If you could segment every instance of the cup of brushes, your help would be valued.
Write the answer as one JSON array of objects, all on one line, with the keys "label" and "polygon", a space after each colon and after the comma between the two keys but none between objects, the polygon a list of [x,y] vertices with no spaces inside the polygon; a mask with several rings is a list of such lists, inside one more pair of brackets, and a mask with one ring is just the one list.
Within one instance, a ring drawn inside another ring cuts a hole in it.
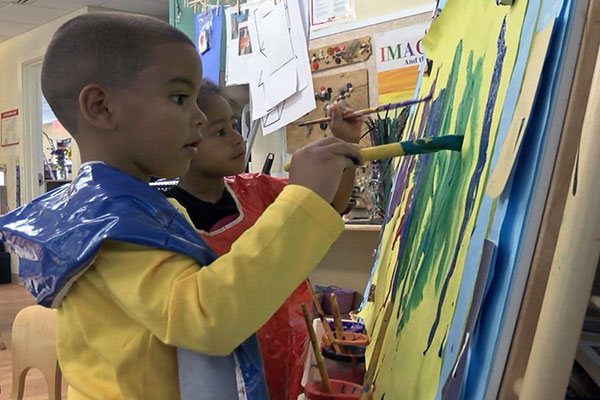
[{"label": "cup of brushes", "polygon": [[321,381],[311,381],[306,384],[304,388],[304,394],[308,400],[356,400],[360,399],[363,387],[356,383],[335,379],[330,379],[323,357],[321,354],[317,340],[316,334],[312,326],[311,318],[307,310],[306,304],[302,303],[301,307],[309,334],[311,344],[319,370]]},{"label": "cup of brushes", "polygon": [[329,345],[335,343],[335,344],[339,345],[343,353],[346,346],[353,346],[366,347],[369,343],[369,338],[366,334],[349,331],[345,331],[336,295],[335,293],[330,293],[330,304],[335,328],[333,332],[333,343],[325,333],[322,338],[322,342]]}]

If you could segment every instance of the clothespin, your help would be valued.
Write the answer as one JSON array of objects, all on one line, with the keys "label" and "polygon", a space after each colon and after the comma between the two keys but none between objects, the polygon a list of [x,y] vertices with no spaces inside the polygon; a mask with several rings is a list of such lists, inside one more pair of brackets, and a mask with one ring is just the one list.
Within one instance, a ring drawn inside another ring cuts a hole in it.
[{"label": "clothespin", "polygon": [[440,0],[437,0],[434,8],[432,14],[432,19],[436,19],[439,14],[441,10],[440,10],[439,6]]},{"label": "clothespin", "polygon": [[240,0],[237,0],[237,13],[240,14],[241,12],[241,4]]}]

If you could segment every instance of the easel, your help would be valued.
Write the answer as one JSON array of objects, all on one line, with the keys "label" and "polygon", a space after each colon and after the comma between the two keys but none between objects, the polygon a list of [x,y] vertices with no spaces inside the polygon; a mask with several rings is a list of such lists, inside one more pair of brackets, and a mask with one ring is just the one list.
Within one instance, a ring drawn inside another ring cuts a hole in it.
[{"label": "easel", "polygon": [[[567,198],[571,189],[570,182],[584,119],[597,54],[600,42],[600,3],[591,0],[588,5],[586,19],[581,39],[577,61],[559,147],[547,200],[535,250],[515,329],[497,398],[504,400],[519,398],[530,355],[536,329],[544,329],[538,321],[546,287],[549,281],[550,271],[557,245],[557,241]],[[560,331],[570,330],[572,335],[579,336],[581,324],[577,326],[562,325]],[[569,374],[575,352],[569,353],[568,360],[564,360],[566,371],[562,370],[562,374]],[[587,305],[587,299],[584,304],[576,305],[570,302],[571,311],[577,313],[584,312]],[[552,360],[546,368],[557,368],[558,362]],[[565,394],[566,386],[557,391],[555,395]],[[562,382],[566,385],[564,378]]]},{"label": "easel", "polygon": [[599,254],[597,239],[600,235],[600,195],[595,184],[600,179],[599,164],[596,151],[600,148],[600,138],[597,133],[600,126],[600,59],[597,58],[578,151],[577,168],[571,180],[571,192],[566,202],[565,209],[538,324],[525,375],[521,395],[522,399],[558,399],[565,391],[570,375],[593,282]]}]

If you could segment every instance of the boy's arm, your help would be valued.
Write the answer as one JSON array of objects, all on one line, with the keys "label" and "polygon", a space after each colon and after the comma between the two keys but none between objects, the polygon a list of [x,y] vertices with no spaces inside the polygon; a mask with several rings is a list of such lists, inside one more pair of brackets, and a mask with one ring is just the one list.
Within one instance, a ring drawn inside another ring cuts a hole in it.
[{"label": "boy's arm", "polygon": [[226,355],[264,324],[289,295],[318,263],[344,228],[341,219],[328,202],[306,188],[292,184],[286,187],[278,198],[264,213],[259,220],[234,243],[229,253],[219,258],[207,267],[201,268],[191,259],[183,255],[120,242],[106,242],[98,256],[95,266],[111,296],[132,319],[145,326],[164,343],[211,355]]},{"label": "boy's arm", "polygon": [[[328,113],[332,118],[330,127],[333,135],[338,138],[350,143],[359,143],[361,136],[361,128],[363,124],[363,118],[359,117],[348,119],[343,119],[344,115],[357,111],[350,107],[343,101],[328,108]],[[332,204],[341,215],[347,209],[350,196],[354,187],[356,167],[349,167],[343,173],[338,190]]]}]

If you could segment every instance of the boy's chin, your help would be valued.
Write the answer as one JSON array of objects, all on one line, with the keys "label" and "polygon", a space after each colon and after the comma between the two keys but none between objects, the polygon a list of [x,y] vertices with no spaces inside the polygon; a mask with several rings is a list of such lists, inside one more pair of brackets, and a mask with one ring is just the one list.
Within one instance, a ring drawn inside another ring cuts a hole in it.
[{"label": "boy's chin", "polygon": [[156,171],[159,177],[167,179],[176,178],[180,177],[184,175],[189,171],[190,167],[191,161],[185,164],[177,163],[181,165],[173,165],[168,168],[165,168],[161,171]]}]

